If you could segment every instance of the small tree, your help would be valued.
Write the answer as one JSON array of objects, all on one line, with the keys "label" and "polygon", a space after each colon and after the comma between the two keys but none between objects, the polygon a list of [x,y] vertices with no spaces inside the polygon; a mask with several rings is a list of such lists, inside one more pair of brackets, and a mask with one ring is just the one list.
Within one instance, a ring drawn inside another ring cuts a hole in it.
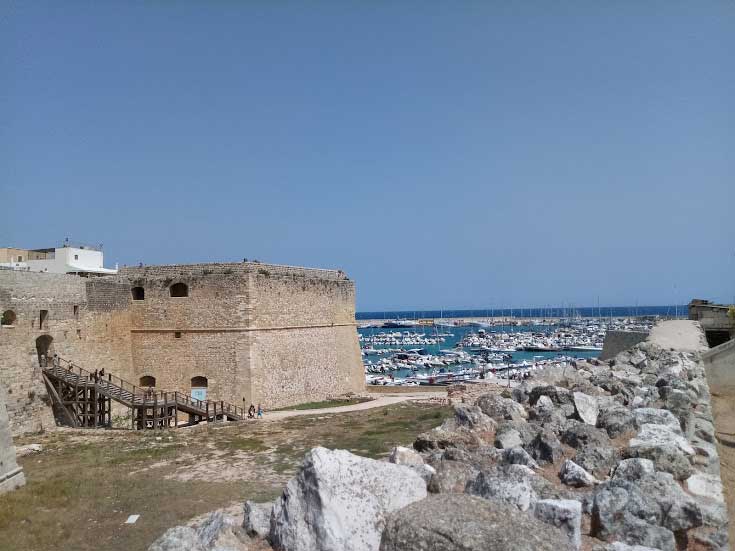
[{"label": "small tree", "polygon": [[728,316],[731,320],[731,324],[735,325],[735,305],[731,305],[728,310]]}]

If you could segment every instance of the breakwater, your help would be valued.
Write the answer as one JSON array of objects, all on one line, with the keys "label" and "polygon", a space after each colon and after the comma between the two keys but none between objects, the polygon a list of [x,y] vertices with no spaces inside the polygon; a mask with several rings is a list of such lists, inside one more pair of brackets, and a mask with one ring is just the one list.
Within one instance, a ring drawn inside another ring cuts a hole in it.
[{"label": "breakwater", "polygon": [[245,503],[244,519],[224,519],[221,513],[214,514],[198,529],[173,528],[152,545],[151,551],[171,549],[171,541],[197,549],[214,549],[220,538],[242,538],[243,546],[258,545],[280,550],[368,551],[483,550],[489,549],[630,551],[639,550],[728,549],[728,517],[723,495],[711,400],[701,355],[707,350],[701,329],[696,322],[674,321],[656,325],[647,340],[605,362],[594,359],[555,374],[553,379],[520,384],[509,390],[472,384],[472,393],[455,392],[455,415],[440,426],[417,437],[413,449],[395,448],[386,461],[375,461],[340,450],[311,449],[298,472],[274,503]]}]

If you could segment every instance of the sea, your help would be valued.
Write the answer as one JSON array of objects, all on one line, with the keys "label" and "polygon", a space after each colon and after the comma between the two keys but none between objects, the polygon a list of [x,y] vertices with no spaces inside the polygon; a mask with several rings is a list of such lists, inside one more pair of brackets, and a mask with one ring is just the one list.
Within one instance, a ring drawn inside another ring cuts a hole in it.
[{"label": "sea", "polygon": [[[585,317],[589,318],[608,317],[658,316],[663,318],[687,317],[687,305],[667,306],[598,307],[570,308],[483,309],[364,312],[357,312],[356,317],[357,321],[364,320],[422,319],[459,318],[482,318],[495,317],[545,319],[552,318]],[[467,334],[476,332],[480,328],[473,326],[438,327],[417,326],[413,327],[385,329],[376,327],[362,327],[358,329],[359,333],[366,336],[383,332],[407,331],[431,336],[437,333],[449,334],[441,344],[420,346],[409,346],[405,348],[421,348],[430,354],[437,355],[441,349],[453,349]],[[517,351],[512,354],[512,363],[519,363],[525,361],[531,362],[542,359],[553,359],[562,355],[577,358],[597,358],[601,352],[591,351],[536,352]],[[555,325],[499,325],[485,329],[489,332],[544,332],[554,329]],[[400,370],[392,373],[397,377],[411,376],[411,372],[407,370]],[[376,361],[381,356],[368,356],[363,361]],[[464,367],[460,365],[449,368],[453,372]],[[387,348],[381,345],[374,348]]]},{"label": "sea", "polygon": [[496,308],[441,310],[371,311],[356,312],[356,320],[362,320],[419,319],[497,317],[538,318],[595,317],[620,317],[645,316],[678,317],[687,316],[688,305],[671,305],[669,306],[602,306],[580,307],[545,307],[523,308]]}]

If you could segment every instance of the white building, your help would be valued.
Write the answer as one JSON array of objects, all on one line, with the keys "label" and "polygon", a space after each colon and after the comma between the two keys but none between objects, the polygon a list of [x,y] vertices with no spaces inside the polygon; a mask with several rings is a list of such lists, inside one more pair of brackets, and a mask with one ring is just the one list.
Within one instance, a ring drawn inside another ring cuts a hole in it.
[{"label": "white building", "polygon": [[73,246],[66,245],[62,247],[30,250],[13,248],[0,248],[0,268],[53,273],[69,273],[81,275],[99,274],[104,275],[117,273],[117,266],[113,269],[103,267],[103,253],[101,249],[84,245]]}]

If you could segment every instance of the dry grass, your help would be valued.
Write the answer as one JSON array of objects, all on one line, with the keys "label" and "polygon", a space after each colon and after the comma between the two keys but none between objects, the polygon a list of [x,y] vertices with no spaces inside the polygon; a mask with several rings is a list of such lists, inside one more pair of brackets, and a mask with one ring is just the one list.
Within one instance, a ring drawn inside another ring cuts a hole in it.
[{"label": "dry grass", "polygon": [[[17,444],[36,442],[44,446],[44,452],[19,459],[28,480],[27,486],[0,499],[0,547],[4,550],[143,550],[168,527],[185,522],[208,511],[248,499],[267,500],[279,495],[286,480],[294,474],[306,450],[318,445],[346,449],[371,457],[382,457],[396,444],[410,444],[418,433],[440,424],[450,409],[429,405],[403,403],[388,407],[340,414],[327,414],[289,418],[281,421],[264,421],[202,427],[165,432],[97,431],[63,430],[32,438],[22,438]],[[133,525],[123,524],[130,514],[140,514],[141,518]]]}]

